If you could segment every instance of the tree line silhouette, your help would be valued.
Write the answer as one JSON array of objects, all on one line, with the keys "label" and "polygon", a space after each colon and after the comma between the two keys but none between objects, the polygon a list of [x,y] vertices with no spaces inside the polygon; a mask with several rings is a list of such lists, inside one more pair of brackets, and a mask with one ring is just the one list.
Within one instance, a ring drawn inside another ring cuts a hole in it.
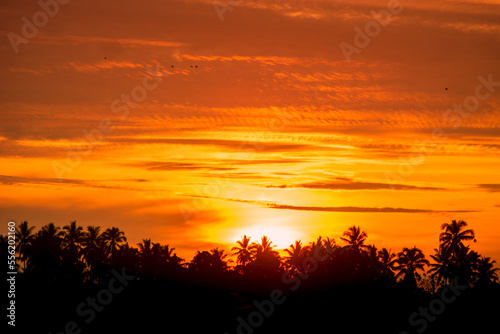
[{"label": "tree line silhouette", "polygon": [[[97,226],[81,227],[74,220],[61,228],[52,223],[41,227],[38,231],[25,220],[16,226],[16,249],[18,253],[17,298],[19,316],[27,331],[58,333],[68,320],[75,319],[75,307],[92,296],[96,296],[112,277],[112,270],[136,277],[109,307],[90,324],[77,320],[84,333],[142,332],[162,326],[175,329],[182,322],[186,332],[233,333],[238,324],[236,320],[255,308],[252,300],[265,300],[273,289],[280,288],[288,300],[267,322],[267,327],[255,329],[255,333],[298,332],[309,331],[315,324],[320,331],[321,322],[310,319],[338,319],[334,327],[338,329],[342,318],[351,333],[377,329],[400,333],[408,324],[408,315],[441,295],[447,284],[466,284],[472,292],[463,295],[454,312],[462,319],[473,319],[473,329],[486,317],[493,316],[499,309],[491,307],[490,298],[500,298],[500,287],[495,261],[472,250],[469,244],[475,242],[475,234],[463,220],[442,224],[438,246],[428,260],[418,247],[405,247],[399,252],[367,244],[367,233],[357,226],[350,226],[338,240],[321,236],[306,244],[298,239],[280,253],[266,235],[256,242],[245,235],[228,251],[218,248],[196,252],[191,261],[180,258],[172,247],[144,239],[135,246],[128,243],[125,233],[115,226],[104,230]],[[460,330],[469,327],[444,317],[434,325],[436,332],[456,328]],[[7,255],[7,238],[0,235],[0,251],[4,259]],[[297,319],[309,319],[301,324]]]},{"label": "tree line silhouette", "polygon": [[[206,251],[198,251],[191,261],[187,262],[174,252],[175,248],[145,239],[133,247],[128,244],[125,233],[115,226],[102,231],[99,226],[89,226],[85,229],[73,221],[61,228],[51,223],[42,227],[38,232],[25,221],[16,226],[16,242],[21,271],[26,275],[51,280],[61,279],[93,284],[101,282],[112,268],[126,268],[128,272],[146,278],[167,277],[183,271],[195,275],[199,274],[206,278],[230,272],[233,276],[248,276],[254,278],[280,278],[285,273],[291,276],[307,272],[309,268],[304,268],[303,263],[306,258],[319,254],[326,260],[321,261],[318,276],[325,275],[338,282],[351,281],[386,280],[394,284],[398,282],[416,289],[419,282],[424,283],[421,272],[426,276],[427,283],[431,283],[433,290],[458,278],[460,282],[474,286],[488,286],[498,282],[496,262],[473,251],[463,242],[476,241],[474,231],[466,228],[467,222],[454,220],[441,226],[442,232],[439,236],[440,245],[431,256],[434,263],[430,263],[418,247],[405,247],[397,254],[385,248],[379,249],[374,245],[366,244],[367,234],[356,226],[350,226],[340,239],[343,245],[338,245],[334,239],[319,237],[305,246],[299,239],[285,249],[281,256],[268,236],[263,236],[259,242],[253,242],[245,234],[231,250],[236,259],[235,266],[229,265],[234,262],[224,250],[217,248]],[[1,235],[1,252],[7,255],[7,238]]]}]

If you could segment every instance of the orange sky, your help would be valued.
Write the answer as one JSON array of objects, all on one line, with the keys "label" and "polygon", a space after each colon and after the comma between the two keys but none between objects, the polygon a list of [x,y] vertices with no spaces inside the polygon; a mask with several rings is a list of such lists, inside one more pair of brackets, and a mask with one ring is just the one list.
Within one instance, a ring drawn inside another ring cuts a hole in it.
[{"label": "orange sky", "polygon": [[[398,251],[404,246],[420,246],[428,257],[437,246],[441,223],[463,218],[476,232],[478,242],[472,247],[482,254],[500,261],[500,175],[500,1],[402,1],[386,26],[368,32],[368,45],[361,45],[356,31],[377,26],[373,18],[388,10],[388,1],[279,1],[243,0],[230,10],[216,9],[212,0],[184,1],[161,0],[135,1],[73,1],[50,8],[53,15],[39,14],[42,9],[37,1],[3,1],[0,5],[0,220],[27,220],[38,227],[51,222],[62,226],[75,219],[81,225],[119,226],[133,245],[146,237],[175,247],[180,255],[190,260],[196,251],[232,243],[246,232],[255,241],[265,233],[282,248],[299,238],[306,242],[320,235],[338,238],[349,225],[359,225],[369,234],[368,242]],[[39,20],[36,33],[24,26],[34,18]],[[357,49],[347,57],[341,46],[347,44]]]}]

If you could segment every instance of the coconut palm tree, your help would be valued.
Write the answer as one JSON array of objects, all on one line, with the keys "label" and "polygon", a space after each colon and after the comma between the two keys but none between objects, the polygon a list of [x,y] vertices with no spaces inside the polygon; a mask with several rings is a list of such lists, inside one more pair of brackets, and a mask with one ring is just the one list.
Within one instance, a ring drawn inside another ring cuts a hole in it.
[{"label": "coconut palm tree", "polygon": [[396,263],[396,254],[395,254],[389,249],[388,251],[386,248],[382,248],[382,249],[378,251],[378,256],[379,260],[384,267],[392,271],[393,271]]},{"label": "coconut palm tree", "polygon": [[291,249],[286,249],[283,251],[289,255],[285,258],[285,261],[288,265],[290,267],[293,269],[297,269],[301,268],[304,259],[307,255],[308,248],[302,246],[301,240],[297,240],[296,239],[295,244],[292,244],[288,247]]},{"label": "coconut palm tree", "polygon": [[217,248],[215,248],[211,250],[212,260],[212,268],[217,271],[223,271],[227,270],[229,261],[230,262],[232,262],[232,260],[226,260],[226,259],[228,255],[223,251],[225,250],[220,250]]},{"label": "coconut palm tree", "polygon": [[115,227],[111,227],[113,228],[108,228],[103,234],[103,238],[108,246],[109,246],[109,251],[112,255],[116,251],[118,246],[122,243],[127,241],[127,239],[124,232],[119,230],[119,228]]},{"label": "coconut palm tree", "polygon": [[333,239],[327,238],[324,241],[322,236],[319,236],[316,241],[313,241],[308,244],[308,246],[304,247],[309,256],[317,258],[323,258],[327,255],[332,253],[335,242]]},{"label": "coconut palm tree", "polygon": [[378,251],[378,259],[380,264],[382,268],[382,273],[383,275],[393,277],[396,263],[396,254],[395,254],[389,249],[388,251],[386,248],[382,248],[382,249]]},{"label": "coconut palm tree", "polygon": [[138,273],[138,269],[140,261],[138,253],[139,253],[138,249],[130,246],[128,243],[126,243],[119,246],[115,254],[111,259],[113,267],[118,268],[126,268],[126,271],[134,274]]},{"label": "coconut palm tree", "polygon": [[198,272],[207,272],[211,270],[212,262],[212,255],[210,252],[206,251],[197,251],[196,255],[193,258],[189,264],[189,269]]},{"label": "coconut palm tree", "polygon": [[347,247],[353,251],[357,253],[359,253],[361,250],[366,248],[367,247],[363,244],[366,240],[367,236],[366,232],[360,230],[360,227],[357,227],[353,225],[353,226],[349,227],[348,230],[344,232],[343,237],[340,237],[340,239],[347,243]]},{"label": "coconut palm tree", "polygon": [[182,266],[184,261],[185,260],[177,256],[177,254],[173,252],[176,248],[170,248],[168,244],[167,245],[161,246],[160,250],[162,259],[164,259],[170,264],[178,266]]},{"label": "coconut palm tree", "polygon": [[455,255],[453,263],[453,275],[458,278],[460,282],[472,284],[476,275],[476,271],[478,264],[480,260],[480,256],[477,252],[473,251],[467,246],[462,245],[459,250]]},{"label": "coconut palm tree", "polygon": [[326,237],[323,241],[324,251],[331,255],[332,255],[333,251],[338,247],[335,242],[334,238]]},{"label": "coconut palm tree", "polygon": [[250,240],[251,238],[244,235],[241,240],[237,241],[238,246],[233,247],[231,250],[234,253],[232,254],[237,256],[237,264],[244,266],[248,263],[252,261],[252,254],[250,246]]},{"label": "coconut palm tree", "polygon": [[441,226],[441,229],[444,230],[439,236],[441,244],[445,252],[448,252],[453,255],[460,250],[460,247],[464,246],[463,243],[465,241],[475,240],[475,232],[471,229],[463,230],[468,224],[464,221],[461,220],[457,221],[453,219],[451,223],[446,223]]},{"label": "coconut palm tree", "polygon": [[404,275],[404,282],[407,282],[411,287],[416,288],[416,277],[420,279],[420,276],[417,270],[424,270],[424,265],[429,265],[429,261],[425,257],[422,251],[416,247],[410,248],[405,247],[402,252],[398,253],[398,259],[396,260],[399,265],[394,268],[400,272],[396,275],[396,279]]},{"label": "coconut palm tree", "polygon": [[226,261],[227,254],[224,253],[224,250],[220,250],[217,248],[213,248],[210,252],[206,251],[201,252],[197,250],[197,253],[189,265],[189,269],[199,272],[219,273],[225,271],[228,267],[227,263],[232,260]]},{"label": "coconut palm tree", "polygon": [[104,265],[106,259],[105,250],[106,244],[105,244],[103,235],[100,232],[100,227],[92,226],[87,226],[87,232],[85,232],[81,243],[83,247],[82,251],[88,267],[88,272],[92,274],[99,266],[100,270]]},{"label": "coconut palm tree", "polygon": [[19,254],[20,258],[23,262],[23,269],[27,268],[26,267],[26,262],[29,251],[27,251],[35,237],[34,231],[35,227],[33,226],[29,226],[27,221],[25,221],[21,223],[16,227],[15,235],[17,244],[17,250]]},{"label": "coconut palm tree", "polygon": [[40,274],[40,277],[45,277],[50,280],[55,278],[61,266],[61,258],[62,254],[61,250],[62,238],[61,239],[63,233],[58,226],[56,226],[52,223],[44,226],[37,233],[35,238],[31,242],[29,249],[29,253],[26,264],[26,269],[36,273]]},{"label": "coconut palm tree", "polygon": [[143,239],[140,243],[136,244],[138,245],[140,254],[142,258],[146,258],[152,255],[152,246],[151,239]]},{"label": "coconut palm tree", "polygon": [[160,269],[159,266],[161,262],[161,246],[159,243],[155,243],[151,242],[151,239],[144,239],[139,243],[137,244],[139,248],[140,267],[143,274],[150,277],[158,275]]},{"label": "coconut palm tree", "polygon": [[477,277],[476,286],[488,286],[493,283],[497,283],[499,278],[496,272],[500,268],[494,268],[495,260],[491,261],[491,257],[481,257],[477,265]]},{"label": "coconut palm tree", "polygon": [[273,255],[278,256],[279,253],[273,249],[276,245],[272,245],[272,241],[266,236],[261,237],[261,243],[255,242],[251,244],[249,248],[251,249],[254,258],[256,258],[261,255],[264,254],[269,254]]},{"label": "coconut palm tree", "polygon": [[100,229],[102,229],[98,226],[87,226],[87,232],[85,232],[82,242],[84,249],[91,250],[93,250],[101,247],[104,243],[104,236],[100,233]]},{"label": "coconut palm tree", "polygon": [[76,221],[71,221],[69,225],[65,225],[63,228],[63,242],[65,247],[73,252],[78,252],[81,247],[80,245],[84,238],[85,234],[82,226],[76,225]]},{"label": "coconut palm tree", "polygon": [[438,249],[434,249],[436,255],[431,255],[431,257],[435,262],[435,263],[430,264],[430,268],[428,271],[429,275],[430,273],[433,280],[436,276],[438,283],[444,282],[445,284],[453,280],[453,265],[450,258],[449,253],[443,250],[443,246]]},{"label": "coconut palm tree", "polygon": [[43,226],[41,230],[38,232],[38,236],[44,238],[50,239],[51,238],[59,238],[63,236],[63,232],[61,230],[60,232],[60,227],[55,225],[54,223],[50,223],[47,225]]},{"label": "coconut palm tree", "polygon": [[64,233],[60,231],[60,227],[55,225],[54,223],[50,223],[47,225],[43,226],[41,230],[37,232],[36,241],[40,241],[40,244],[44,246],[47,250],[49,252],[56,258],[60,257],[61,245],[62,237]]},{"label": "coconut palm tree", "polygon": [[278,251],[272,249],[275,247],[272,242],[267,236],[263,236],[260,243],[256,242],[252,243],[250,247],[252,254],[253,260],[248,266],[248,271],[261,277],[270,277],[279,274],[281,269],[282,269],[282,265]]}]

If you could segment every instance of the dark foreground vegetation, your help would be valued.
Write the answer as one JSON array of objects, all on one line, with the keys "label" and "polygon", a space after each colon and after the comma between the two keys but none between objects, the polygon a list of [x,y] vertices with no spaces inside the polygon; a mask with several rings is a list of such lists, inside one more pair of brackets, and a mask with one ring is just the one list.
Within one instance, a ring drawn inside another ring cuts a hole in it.
[{"label": "dark foreground vegetation", "polygon": [[[102,231],[99,227],[89,226],[85,230],[74,221],[61,229],[53,224],[43,226],[38,232],[26,222],[18,224],[16,231],[16,248],[18,252],[18,273],[16,279],[16,332],[25,333],[238,333],[499,333],[500,289],[494,261],[471,250],[468,244],[475,241],[474,233],[463,220],[442,224],[438,247],[428,260],[417,247],[405,248],[397,253],[366,244],[367,235],[359,227],[351,226],[338,241],[321,237],[306,245],[296,240],[281,257],[267,237],[252,243],[245,235],[232,250],[235,262],[221,249],[198,252],[189,263],[178,257],[170,246],[143,240],[136,248],[129,245],[123,232],[116,227]],[[1,236],[1,258],[7,258],[7,237]]]}]

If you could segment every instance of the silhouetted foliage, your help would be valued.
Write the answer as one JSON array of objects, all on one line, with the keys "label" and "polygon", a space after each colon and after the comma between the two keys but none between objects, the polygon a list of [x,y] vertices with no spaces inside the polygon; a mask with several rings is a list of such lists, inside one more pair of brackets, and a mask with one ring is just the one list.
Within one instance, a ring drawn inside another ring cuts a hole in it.
[{"label": "silhouetted foliage", "polygon": [[[16,238],[20,272],[19,277],[26,291],[33,291],[28,298],[50,298],[43,290],[51,291],[54,300],[66,300],[63,291],[76,291],[74,304],[83,298],[77,291],[87,295],[100,286],[105,286],[112,276],[112,271],[124,271],[137,277],[130,289],[138,296],[131,298],[139,304],[144,291],[154,288],[175,297],[177,303],[193,293],[190,298],[197,298],[196,294],[217,302],[219,307],[225,308],[229,318],[236,319],[238,313],[252,306],[250,297],[259,300],[278,287],[292,300],[301,300],[306,294],[318,302],[319,296],[350,291],[352,296],[377,296],[384,293],[395,301],[405,296],[416,307],[441,291],[444,285],[458,279],[460,283],[481,289],[496,289],[498,285],[496,262],[487,257],[482,257],[463,242],[476,240],[473,230],[464,230],[468,223],[453,220],[450,224],[443,224],[439,247],[431,257],[434,262],[430,263],[420,249],[404,247],[397,255],[390,250],[366,244],[368,236],[360,227],[352,226],[340,237],[340,245],[332,238],[319,237],[305,245],[298,239],[280,253],[267,236],[262,236],[259,242],[250,243],[250,238],[245,235],[231,249],[232,255],[217,247],[207,251],[198,251],[188,263],[176,255],[174,248],[144,239],[134,247],[129,246],[125,233],[116,227],[108,228],[103,233],[99,226],[89,226],[85,229],[73,221],[61,228],[52,223],[41,227],[37,232],[26,222],[19,223],[16,230]],[[213,316],[209,305],[201,303],[198,315],[210,322]],[[7,254],[7,239],[0,235],[0,253]],[[352,307],[368,316],[372,311],[363,309],[364,305],[352,303]],[[155,310],[148,308],[149,314],[138,312],[144,316],[155,314]],[[350,304],[343,300],[342,304],[349,310]],[[189,310],[194,306],[189,303],[184,306]],[[235,256],[234,266],[230,255]],[[291,315],[296,311],[288,309]],[[169,308],[170,312],[179,313]]]}]

